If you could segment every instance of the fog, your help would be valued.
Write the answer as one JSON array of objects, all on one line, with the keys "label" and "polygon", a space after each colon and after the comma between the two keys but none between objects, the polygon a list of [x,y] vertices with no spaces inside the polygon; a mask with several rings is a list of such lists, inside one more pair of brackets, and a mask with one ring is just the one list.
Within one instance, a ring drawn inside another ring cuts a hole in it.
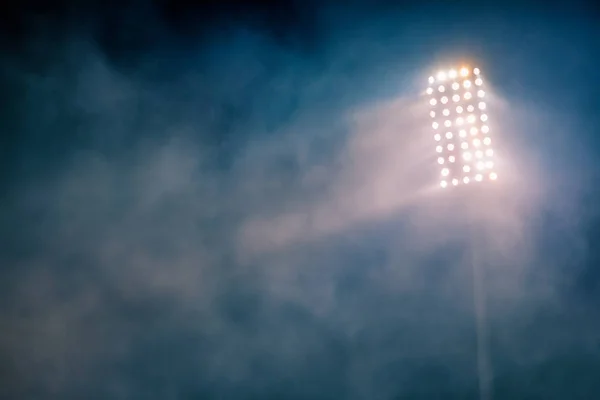
[{"label": "fog", "polygon": [[[217,30],[192,45],[140,52],[126,68],[114,60],[89,31],[74,29],[59,37],[36,34],[27,40],[24,60],[8,56],[2,66],[3,79],[12,84],[14,113],[2,123],[17,138],[5,145],[7,171],[0,210],[3,267],[0,348],[2,393],[9,398],[103,398],[126,399],[237,398],[386,399],[476,395],[475,338],[471,267],[473,253],[485,272],[491,354],[498,392],[553,398],[528,374],[551,360],[578,358],[597,366],[599,335],[593,308],[572,294],[592,250],[586,230],[596,211],[581,207],[590,196],[593,154],[585,142],[572,140],[579,118],[501,89],[490,72],[486,79],[500,181],[473,197],[440,189],[422,85],[441,57],[417,20],[390,35],[394,15],[359,23],[348,36],[348,19],[327,11],[321,14],[317,56],[281,43],[251,23]],[[422,48],[432,49],[432,55],[414,56]],[[500,22],[488,36],[503,31]]]}]

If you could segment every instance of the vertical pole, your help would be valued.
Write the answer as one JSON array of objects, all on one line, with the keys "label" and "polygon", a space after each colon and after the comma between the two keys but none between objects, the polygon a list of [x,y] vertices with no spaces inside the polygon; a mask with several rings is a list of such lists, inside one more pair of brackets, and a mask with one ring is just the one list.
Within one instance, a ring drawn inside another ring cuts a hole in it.
[{"label": "vertical pole", "polygon": [[488,331],[487,327],[486,304],[486,299],[484,283],[484,271],[482,267],[480,244],[482,240],[480,229],[477,229],[477,223],[472,217],[470,230],[471,236],[470,240],[473,287],[473,292],[475,316],[477,364],[477,368],[480,400],[492,400],[492,369],[489,357]]}]

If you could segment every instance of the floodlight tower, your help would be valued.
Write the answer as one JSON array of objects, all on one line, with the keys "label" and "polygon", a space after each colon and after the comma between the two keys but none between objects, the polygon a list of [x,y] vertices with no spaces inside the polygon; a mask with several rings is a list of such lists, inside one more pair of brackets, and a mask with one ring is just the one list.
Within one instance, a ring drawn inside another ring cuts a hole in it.
[{"label": "floodlight tower", "polygon": [[[468,197],[472,197],[485,188],[481,185],[498,180],[498,176],[494,168],[494,155],[485,99],[486,94],[480,69],[476,67],[462,66],[439,71],[429,78],[427,95],[437,161],[440,172],[440,186],[443,190],[460,189],[468,189],[464,194]],[[485,302],[482,271],[476,256],[476,245],[472,244],[473,292],[476,317],[477,351],[477,363],[480,400],[492,400],[492,373],[488,353]],[[477,206],[477,202],[461,202],[469,207],[467,213],[472,214],[472,210]],[[478,235],[474,233],[470,241],[477,239]],[[471,227],[476,224],[472,220]]]}]

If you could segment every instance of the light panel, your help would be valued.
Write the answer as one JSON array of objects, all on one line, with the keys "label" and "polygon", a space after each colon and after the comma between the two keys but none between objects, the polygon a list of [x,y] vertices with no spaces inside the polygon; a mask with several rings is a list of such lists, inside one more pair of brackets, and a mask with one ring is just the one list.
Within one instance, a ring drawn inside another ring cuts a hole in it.
[{"label": "light panel", "polygon": [[440,186],[444,188],[487,181],[494,181],[498,179],[497,173],[494,169],[492,141],[485,98],[485,85],[479,68],[471,68],[466,65],[461,67],[438,71],[428,79],[429,85],[427,89],[429,109],[440,176]]}]

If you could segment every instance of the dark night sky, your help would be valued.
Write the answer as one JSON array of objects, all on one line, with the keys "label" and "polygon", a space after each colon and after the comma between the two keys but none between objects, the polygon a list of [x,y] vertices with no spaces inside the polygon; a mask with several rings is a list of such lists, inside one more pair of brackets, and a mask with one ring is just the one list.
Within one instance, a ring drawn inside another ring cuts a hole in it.
[{"label": "dark night sky", "polygon": [[[476,254],[485,273],[495,399],[600,399],[600,230],[600,73],[600,10],[590,2],[302,2],[210,2],[204,5],[137,2],[114,5],[24,5],[0,12],[0,340],[0,399],[477,399],[477,377],[470,255]],[[498,146],[501,182],[482,199],[441,193],[435,182],[435,162],[423,92],[429,74],[437,68],[464,62],[480,65],[488,83],[489,111]],[[482,234],[477,236],[465,226],[471,210],[477,211]]]}]

